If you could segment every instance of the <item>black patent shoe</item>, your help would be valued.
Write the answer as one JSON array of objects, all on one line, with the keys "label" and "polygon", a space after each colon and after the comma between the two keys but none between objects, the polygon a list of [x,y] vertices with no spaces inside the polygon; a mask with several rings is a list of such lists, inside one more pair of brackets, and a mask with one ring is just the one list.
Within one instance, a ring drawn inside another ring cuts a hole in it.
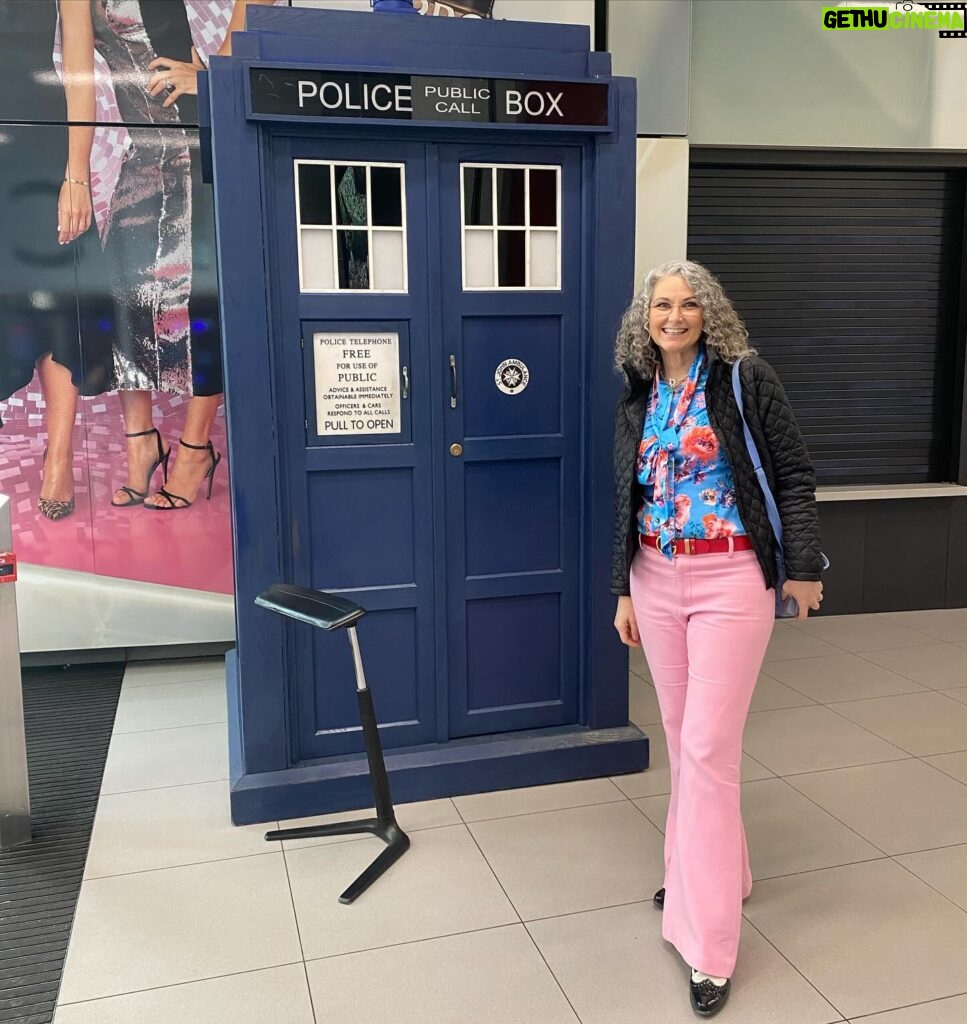
[{"label": "black patent shoe", "polygon": [[707,979],[699,982],[693,981],[690,973],[689,980],[690,1000],[693,1011],[699,1016],[705,1018],[714,1016],[723,1008],[729,997],[732,982],[728,979],[723,986],[719,986]]},{"label": "black patent shoe", "polygon": [[663,887],[656,891],[653,897],[653,904],[658,910],[663,910],[665,895],[665,888]]}]

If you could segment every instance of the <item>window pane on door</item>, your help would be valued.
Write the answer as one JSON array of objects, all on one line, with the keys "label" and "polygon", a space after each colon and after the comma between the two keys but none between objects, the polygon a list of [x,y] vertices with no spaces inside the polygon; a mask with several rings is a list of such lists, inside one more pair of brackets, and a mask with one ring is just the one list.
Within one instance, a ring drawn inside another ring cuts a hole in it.
[{"label": "window pane on door", "polygon": [[373,290],[382,291],[403,291],[405,286],[405,273],[403,243],[403,234],[399,231],[385,231],[373,230],[372,237]]},{"label": "window pane on door", "polygon": [[524,231],[505,230],[498,232],[498,284],[502,287],[526,287],[526,236]]},{"label": "window pane on door", "polygon": [[337,243],[339,282],[339,288],[353,290],[370,288],[368,232],[360,230],[339,230],[337,234]]},{"label": "window pane on door", "polygon": [[509,226],[525,226],[525,170],[521,168],[498,168],[496,180],[497,188],[497,198],[498,224]]},{"label": "window pane on door", "polygon": [[301,275],[300,286],[301,290],[332,290],[335,286],[332,230],[304,228],[300,232],[301,262]]},{"label": "window pane on door", "polygon": [[558,193],[558,175],[556,169],[542,169],[532,168],[529,172],[529,181],[530,225],[548,227],[557,225]]},{"label": "window pane on door", "polygon": [[558,258],[557,231],[540,230],[531,232],[530,237],[530,274],[529,285],[533,288],[559,288],[558,271]]},{"label": "window pane on door", "polygon": [[465,231],[465,275],[465,286],[469,288],[494,288],[494,232],[490,230]]},{"label": "window pane on door", "polygon": [[337,166],[335,167],[336,179],[336,191],[337,221],[340,225],[367,226],[366,169],[362,166]]},{"label": "window pane on door", "polygon": [[301,164],[299,168],[298,181],[299,215],[300,223],[304,225],[317,225],[330,226],[332,222],[331,189],[331,169],[328,165],[314,164]]},{"label": "window pane on door", "polygon": [[370,191],[372,207],[372,225],[377,226],[402,226],[402,197],[400,169],[396,167],[386,167],[372,166],[370,170]]},{"label": "window pane on door", "polygon": [[464,202],[464,221],[465,225],[489,226],[493,224],[493,200],[492,169],[488,167],[464,167],[463,172]]}]

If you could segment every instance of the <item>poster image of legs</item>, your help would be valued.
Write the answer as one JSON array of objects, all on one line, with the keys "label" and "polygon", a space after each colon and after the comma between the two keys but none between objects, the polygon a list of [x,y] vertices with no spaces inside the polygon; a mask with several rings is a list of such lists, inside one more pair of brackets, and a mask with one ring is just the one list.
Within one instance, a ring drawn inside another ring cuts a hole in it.
[{"label": "poster image of legs", "polygon": [[200,181],[195,74],[215,52],[224,52],[234,0],[0,0],[0,128],[0,460],[0,490],[11,498],[15,547],[22,563],[225,594],[232,593],[231,537],[215,263],[214,220],[210,187]]}]

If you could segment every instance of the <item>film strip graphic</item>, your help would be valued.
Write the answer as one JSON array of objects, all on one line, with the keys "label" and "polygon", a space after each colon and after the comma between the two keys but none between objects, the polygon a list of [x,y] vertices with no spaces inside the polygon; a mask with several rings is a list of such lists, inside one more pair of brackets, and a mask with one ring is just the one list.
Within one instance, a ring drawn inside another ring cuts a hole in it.
[{"label": "film strip graphic", "polygon": [[[966,27],[967,25],[967,1],[957,3],[920,3],[916,5],[935,12],[952,11],[958,11],[962,16]],[[959,31],[941,29],[938,36],[943,39],[962,39],[967,38],[967,31],[963,30]],[[894,9],[902,11],[907,5],[903,3],[895,4]],[[915,9],[912,3],[911,8]]]}]

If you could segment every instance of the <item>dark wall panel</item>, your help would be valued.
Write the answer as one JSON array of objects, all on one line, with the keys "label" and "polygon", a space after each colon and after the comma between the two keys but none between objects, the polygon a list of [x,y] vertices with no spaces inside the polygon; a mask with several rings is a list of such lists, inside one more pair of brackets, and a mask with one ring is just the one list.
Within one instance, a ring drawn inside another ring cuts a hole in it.
[{"label": "dark wall panel", "polygon": [[824,589],[822,613],[829,615],[851,614],[863,611],[863,587],[865,556],[865,528],[867,502],[824,502],[819,504],[821,534],[823,549],[830,561],[830,568],[824,575]]},{"label": "dark wall panel", "polygon": [[946,607],[967,607],[967,497],[951,499],[948,540],[948,558],[946,594]]},{"label": "dark wall panel", "polygon": [[953,480],[951,424],[955,397],[954,377],[964,209],[963,170],[837,166],[831,153],[828,167],[762,165],[763,154],[748,154],[746,166],[716,158],[715,152],[693,151],[689,185],[688,255],[717,273],[748,327],[753,345],[774,365],[786,387],[816,466],[820,484],[909,483]]},{"label": "dark wall panel", "polygon": [[866,503],[866,531],[863,610],[869,612],[897,611],[944,607],[946,603],[947,541],[951,498],[922,499],[876,500]]}]

